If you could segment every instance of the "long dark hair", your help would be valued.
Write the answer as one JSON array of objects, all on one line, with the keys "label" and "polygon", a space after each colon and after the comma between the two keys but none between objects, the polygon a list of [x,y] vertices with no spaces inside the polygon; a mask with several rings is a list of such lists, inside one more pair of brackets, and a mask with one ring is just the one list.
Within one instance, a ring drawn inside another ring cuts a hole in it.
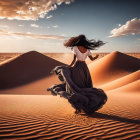
[{"label": "long dark hair", "polygon": [[71,48],[75,46],[82,46],[88,49],[93,50],[94,50],[101,46],[105,44],[104,42],[100,40],[96,41],[93,39],[89,40],[84,36],[86,35],[81,34],[81,35],[74,37],[72,37],[64,43],[64,46],[68,47],[72,47]]}]

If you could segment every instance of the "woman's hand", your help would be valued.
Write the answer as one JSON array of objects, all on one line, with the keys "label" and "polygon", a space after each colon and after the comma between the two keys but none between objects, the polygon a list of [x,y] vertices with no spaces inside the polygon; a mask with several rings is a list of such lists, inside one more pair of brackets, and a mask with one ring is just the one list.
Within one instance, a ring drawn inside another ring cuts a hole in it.
[{"label": "woman's hand", "polygon": [[88,56],[90,59],[91,60],[93,61],[99,57],[99,53],[98,55],[97,53],[95,57],[92,57],[92,55]]}]

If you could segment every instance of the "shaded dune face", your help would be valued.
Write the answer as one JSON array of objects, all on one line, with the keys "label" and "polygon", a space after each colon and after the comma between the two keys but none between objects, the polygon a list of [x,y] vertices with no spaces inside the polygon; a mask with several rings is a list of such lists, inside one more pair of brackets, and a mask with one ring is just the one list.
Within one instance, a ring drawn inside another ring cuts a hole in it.
[{"label": "shaded dune face", "polygon": [[140,61],[139,59],[125,54],[117,51],[111,53],[100,59],[95,62],[89,64],[88,66],[92,77],[93,83],[95,86],[99,86],[100,85],[105,84],[112,81],[113,80],[115,80],[121,77],[136,71],[140,69]]},{"label": "shaded dune face", "polygon": [[50,75],[50,71],[56,66],[58,65],[62,65],[65,63],[62,63],[56,60],[42,54],[35,51],[31,51],[26,53],[25,53],[19,56],[15,59],[11,61],[0,66],[0,89],[10,88],[19,86],[36,80],[40,79],[44,77],[46,77]]}]

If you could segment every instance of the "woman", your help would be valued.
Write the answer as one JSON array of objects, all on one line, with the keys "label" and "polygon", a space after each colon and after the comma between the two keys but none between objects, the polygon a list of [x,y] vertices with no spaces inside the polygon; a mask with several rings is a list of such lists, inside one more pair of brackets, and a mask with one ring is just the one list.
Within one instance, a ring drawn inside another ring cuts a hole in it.
[{"label": "woman", "polygon": [[[74,37],[70,38],[66,43],[65,41],[64,46],[69,47],[70,47],[74,54],[74,58],[71,64],[67,66],[58,66],[54,68],[52,72],[55,72],[58,76],[58,77],[62,82],[62,84],[56,84],[46,90],[53,92],[51,93],[54,95],[59,95],[67,99],[76,110],[75,113],[79,113],[83,111],[87,114],[89,115],[103,106],[107,100],[107,97],[103,90],[93,87],[91,76],[89,70],[85,61],[87,57],[88,56],[92,61],[98,58],[98,54],[94,57],[92,57],[90,50],[94,50],[104,44],[106,44],[101,41],[89,40],[84,36],[86,35],[81,35]],[[76,60],[77,57],[77,62]]]}]

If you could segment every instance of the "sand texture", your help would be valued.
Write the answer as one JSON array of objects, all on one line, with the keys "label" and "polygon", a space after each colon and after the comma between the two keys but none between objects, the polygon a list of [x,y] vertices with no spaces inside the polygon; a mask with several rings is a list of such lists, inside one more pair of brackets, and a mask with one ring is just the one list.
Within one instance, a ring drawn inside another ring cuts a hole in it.
[{"label": "sand texture", "polygon": [[108,94],[109,99],[105,106],[100,110],[91,116],[79,115],[74,114],[74,110],[71,106],[67,101],[67,100],[62,98],[49,95],[0,95],[0,104],[1,102],[0,111],[1,111],[0,116],[0,139],[84,139],[127,139],[131,139],[138,140],[140,137],[140,114],[139,110],[140,106],[140,96],[138,95],[133,96],[125,94],[126,95],[118,94]]}]

